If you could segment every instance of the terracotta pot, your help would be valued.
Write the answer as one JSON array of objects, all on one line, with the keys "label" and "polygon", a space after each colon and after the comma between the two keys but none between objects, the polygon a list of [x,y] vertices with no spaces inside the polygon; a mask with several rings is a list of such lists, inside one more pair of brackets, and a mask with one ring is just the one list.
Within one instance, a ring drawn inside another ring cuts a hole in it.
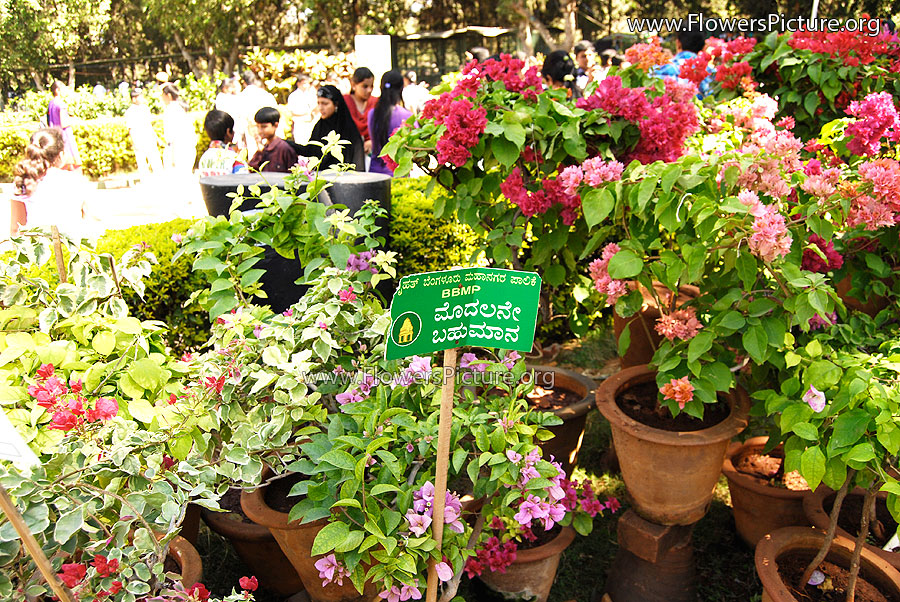
[{"label": "terracotta pot", "polygon": [[[769,486],[761,480],[738,471],[733,465],[742,457],[762,451],[768,440],[768,436],[750,438],[743,444],[734,444],[729,448],[724,461],[722,471],[728,481],[737,532],[751,548],[766,534],[781,528],[792,526],[808,526],[809,524],[803,509],[803,500],[810,495],[810,491],[797,491]],[[784,454],[780,445],[772,451],[773,455]]]},{"label": "terracotta pot", "polygon": [[732,411],[722,422],[702,430],[686,432],[671,432],[647,426],[627,416],[616,404],[617,395],[633,386],[648,382],[654,382],[656,373],[644,365],[624,369],[602,383],[597,390],[597,406],[610,423],[615,447],[620,463],[622,475],[633,502],[634,509],[647,520],[662,525],[688,525],[697,522],[707,512],[715,485],[718,479],[729,440],[747,427],[750,402],[747,393],[739,387],[725,395]]},{"label": "terracotta pot", "polygon": [[201,507],[193,503],[189,503],[186,508],[179,535],[189,541],[192,545],[196,546],[199,533],[199,528],[201,511]]},{"label": "terracotta pot", "polygon": [[313,564],[323,556],[311,556],[311,550],[315,537],[328,522],[324,519],[301,525],[296,521],[289,523],[289,514],[277,511],[267,505],[264,494],[266,481],[272,474],[269,469],[265,469],[263,475],[263,485],[252,491],[243,491],[241,497],[241,505],[244,512],[252,521],[269,529],[283,552],[295,569],[310,599],[314,602],[352,602],[373,600],[377,595],[374,586],[368,584],[362,597],[349,580],[345,579],[342,585],[330,584],[323,587],[318,571]]},{"label": "terracotta pot", "polygon": [[[834,490],[822,485],[816,491],[805,499],[803,504],[806,517],[812,525],[823,531],[827,530],[830,521],[829,516],[835,494]],[[866,543],[864,549],[880,557],[900,571],[900,553],[886,551],[879,547]],[[886,509],[887,492],[877,492],[876,497],[876,514],[878,514],[877,508]],[[865,494],[865,489],[857,488],[848,494],[846,500],[852,497],[862,499]],[[855,536],[838,526],[836,531],[837,535],[844,537],[851,540],[855,540]],[[886,531],[892,534],[895,530],[890,526],[885,525]],[[825,505],[827,500],[829,502],[827,512]],[[845,509],[842,507],[842,516]]]},{"label": "terracotta pot", "polygon": [[[654,327],[661,314],[655,299],[646,288],[641,287],[643,298],[643,305],[641,311],[625,319],[613,311],[613,320],[614,334],[617,341],[626,327],[630,330],[630,345],[624,356],[620,358],[620,363],[623,368],[641,365],[650,363],[652,357],[662,340],[662,336],[655,331]],[[679,293],[676,303],[678,307],[699,296],[700,292],[698,288],[690,285],[679,288]],[[672,293],[667,287],[660,283],[654,283],[654,291],[666,305],[671,302]]]},{"label": "terracotta pot", "polygon": [[[756,570],[764,589],[762,597],[762,602],[796,602],[796,598],[790,593],[790,589],[782,580],[778,572],[777,560],[788,552],[805,552],[811,556],[815,554],[824,542],[824,533],[809,527],[788,527],[766,535],[759,541],[755,551],[755,560]],[[863,550],[861,556],[860,575],[879,589],[890,599],[900,599],[900,573],[885,561],[867,550]],[[854,542],[838,535],[825,559],[845,568],[849,568]]]},{"label": "terracotta pot", "polygon": [[189,588],[202,579],[202,561],[200,555],[191,543],[181,536],[176,536],[169,544],[168,555],[178,564],[182,578],[181,579],[182,584],[187,588]]},{"label": "terracotta pot", "polygon": [[847,274],[845,277],[836,283],[835,288],[837,294],[844,303],[847,308],[865,313],[870,316],[873,317],[888,305],[888,300],[883,297],[874,295],[864,302],[849,295],[849,292],[852,287],[852,274]]},{"label": "terracotta pot", "polygon": [[567,407],[552,411],[552,413],[563,420],[563,424],[546,428],[554,433],[554,438],[539,444],[543,451],[544,457],[548,459],[551,455],[562,464],[563,470],[570,476],[576,463],[583,437],[587,414],[593,406],[595,385],[593,380],[575,371],[553,366],[528,365],[528,370],[534,370],[535,384],[564,390],[577,394],[581,400]]},{"label": "terracotta pot", "polygon": [[211,530],[228,539],[240,558],[247,566],[251,574],[257,577],[261,586],[267,590],[280,596],[287,597],[304,590],[303,584],[293,566],[284,554],[268,528],[257,524],[244,522],[239,514],[231,512],[218,512],[202,509],[201,516]]},{"label": "terracotta pot", "polygon": [[478,578],[491,589],[502,594],[507,594],[534,602],[546,602],[555,579],[561,554],[574,541],[575,531],[570,527],[564,527],[556,537],[547,543],[537,547],[518,551],[515,561],[507,568],[505,573],[486,571]]}]

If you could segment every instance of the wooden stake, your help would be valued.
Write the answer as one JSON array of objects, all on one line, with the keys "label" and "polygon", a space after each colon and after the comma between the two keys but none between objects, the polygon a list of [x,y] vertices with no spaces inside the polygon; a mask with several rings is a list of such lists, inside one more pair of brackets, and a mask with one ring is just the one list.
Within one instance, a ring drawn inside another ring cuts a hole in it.
[{"label": "wooden stake", "polygon": [[58,579],[52,568],[51,564],[40,545],[29,530],[17,508],[12,501],[4,487],[0,484],[0,508],[5,513],[22,540],[24,545],[53,591],[61,602],[75,602],[70,592]]},{"label": "wooden stake", "polygon": [[52,225],[51,229],[53,245],[53,249],[57,267],[61,283],[67,283],[67,276],[62,248],[61,244],[59,231],[56,225]]},{"label": "wooden stake", "polygon": [[[442,385],[439,428],[432,522],[432,529],[437,551],[441,552],[445,508],[452,422],[453,396],[454,395],[457,357],[457,348],[452,348],[444,352],[443,374],[444,380]],[[437,602],[438,580],[434,560],[430,560],[428,569],[426,602]]]}]

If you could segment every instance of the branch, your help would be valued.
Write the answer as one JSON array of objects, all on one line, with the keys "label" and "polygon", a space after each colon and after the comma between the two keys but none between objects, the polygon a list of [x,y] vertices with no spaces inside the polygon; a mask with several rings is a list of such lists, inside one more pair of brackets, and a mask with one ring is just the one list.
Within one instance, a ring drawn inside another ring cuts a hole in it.
[{"label": "branch", "polygon": [[[460,570],[447,584],[438,602],[449,602],[455,597],[464,571]],[[480,512],[476,520],[473,530],[467,543],[467,549],[473,548],[481,533],[485,522],[484,512]]]},{"label": "branch", "polygon": [[862,550],[869,532],[870,517],[874,515],[875,511],[876,493],[877,484],[874,482],[866,491],[863,506],[859,532],[856,539],[850,565],[850,573],[847,587],[846,602],[855,602],[855,589],[860,567],[860,559]]},{"label": "branch", "polygon": [[829,524],[822,547],[807,567],[796,586],[798,590],[802,591],[808,583],[812,573],[825,558],[829,552],[835,536],[840,510],[849,487],[856,473],[855,469],[848,469],[847,478],[837,493],[829,518]]}]

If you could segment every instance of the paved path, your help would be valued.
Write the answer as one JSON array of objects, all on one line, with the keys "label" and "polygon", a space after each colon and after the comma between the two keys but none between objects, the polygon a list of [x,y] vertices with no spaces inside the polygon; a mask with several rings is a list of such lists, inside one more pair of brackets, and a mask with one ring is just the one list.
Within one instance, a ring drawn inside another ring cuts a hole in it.
[{"label": "paved path", "polygon": [[[196,218],[208,215],[203,203],[197,176],[164,173],[150,177],[145,181],[135,183],[126,176],[121,176],[98,183],[98,188],[92,192],[86,206],[86,234],[95,239],[109,229],[121,229],[136,225],[165,222],[178,217],[187,218]],[[8,200],[12,193],[12,184],[0,184],[0,240],[7,238],[10,220]],[[111,188],[107,186],[124,186]]]}]

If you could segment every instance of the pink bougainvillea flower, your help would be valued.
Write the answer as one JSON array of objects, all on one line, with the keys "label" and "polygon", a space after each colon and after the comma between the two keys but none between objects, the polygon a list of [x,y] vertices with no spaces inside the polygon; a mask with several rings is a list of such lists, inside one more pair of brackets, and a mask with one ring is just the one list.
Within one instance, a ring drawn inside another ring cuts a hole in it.
[{"label": "pink bougainvillea flower", "polygon": [[658,320],[655,326],[655,330],[670,341],[677,339],[684,340],[690,340],[696,335],[703,326],[696,317],[694,308],[683,308],[661,316]]},{"label": "pink bougainvillea flower", "polygon": [[239,584],[241,588],[245,590],[250,592],[255,591],[258,587],[258,581],[256,577],[252,576],[248,577],[244,576],[239,579]]},{"label": "pink bougainvillea flower", "polygon": [[102,577],[107,577],[117,572],[119,567],[119,561],[115,559],[108,560],[106,556],[99,555],[94,557],[94,559],[91,564],[96,570],[98,575]]},{"label": "pink bougainvillea flower", "polygon": [[200,602],[204,602],[209,599],[210,593],[207,589],[203,584],[198,582],[196,583],[187,590],[188,595],[192,597],[192,599],[196,600]]},{"label": "pink bougainvillea flower", "polygon": [[473,353],[464,353],[460,359],[460,368],[472,370],[474,372],[482,373],[486,371],[487,365]]},{"label": "pink bougainvillea flower", "polygon": [[612,279],[608,271],[608,265],[613,256],[620,251],[620,247],[615,243],[609,243],[604,248],[601,254],[601,258],[596,259],[589,264],[589,274],[594,284],[595,289],[602,294],[606,295],[606,300],[609,305],[614,305],[617,299],[628,292],[628,288],[624,281]]},{"label": "pink bougainvillea flower", "polygon": [[77,427],[80,421],[76,415],[67,409],[63,409],[55,412],[52,417],[51,422],[48,428],[54,430],[69,431]]},{"label": "pink bougainvillea flower", "polygon": [[87,571],[87,566],[83,564],[74,563],[62,564],[62,572],[58,573],[57,575],[62,582],[69,588],[73,588],[85,578]]},{"label": "pink bougainvillea flower", "polygon": [[665,399],[675,401],[678,405],[680,409],[684,409],[685,404],[693,400],[694,386],[689,382],[689,378],[686,376],[679,379],[672,379],[670,382],[663,385],[660,390]]},{"label": "pink bougainvillea flower", "polygon": [[101,420],[108,420],[116,416],[118,412],[118,404],[116,400],[111,398],[100,398],[95,402],[94,409],[86,411],[86,418],[89,422],[93,422]]},{"label": "pink bougainvillea flower", "polygon": [[409,531],[417,536],[423,536],[432,522],[431,516],[419,514],[411,510],[407,512],[405,517],[409,525]]},{"label": "pink bougainvillea flower", "polygon": [[841,268],[843,264],[843,257],[835,249],[833,242],[827,241],[815,234],[810,234],[809,243],[816,246],[825,255],[824,259],[812,249],[806,247],[803,251],[801,266],[803,269],[819,273],[826,273],[830,271],[837,270]]},{"label": "pink bougainvillea flower", "polygon": [[823,392],[819,391],[814,386],[810,385],[809,389],[803,394],[803,401],[809,405],[813,410],[815,412],[820,412],[825,408],[826,402],[826,398]]},{"label": "pink bougainvillea flower", "polygon": [[435,565],[436,572],[440,581],[445,582],[449,581],[453,576],[453,572],[451,568],[448,563],[444,562],[440,562]]},{"label": "pink bougainvillea flower", "polygon": [[621,505],[620,501],[615,497],[611,497],[607,499],[606,505],[606,509],[613,513],[620,509]]},{"label": "pink bougainvillea flower", "polygon": [[323,581],[323,587],[330,583],[334,583],[338,585],[342,585],[344,577],[349,577],[349,572],[343,564],[338,561],[333,553],[317,560],[314,566],[319,572],[319,576]]},{"label": "pink bougainvillea flower", "polygon": [[37,377],[40,379],[46,379],[54,375],[54,364],[43,364],[37,371]]},{"label": "pink bougainvillea flower", "polygon": [[509,351],[506,355],[502,361],[503,365],[509,370],[512,370],[516,363],[521,357],[519,353],[515,351]]},{"label": "pink bougainvillea flower", "polygon": [[342,289],[339,293],[339,298],[342,303],[351,302],[355,301],[357,297],[351,286],[346,289]]}]

